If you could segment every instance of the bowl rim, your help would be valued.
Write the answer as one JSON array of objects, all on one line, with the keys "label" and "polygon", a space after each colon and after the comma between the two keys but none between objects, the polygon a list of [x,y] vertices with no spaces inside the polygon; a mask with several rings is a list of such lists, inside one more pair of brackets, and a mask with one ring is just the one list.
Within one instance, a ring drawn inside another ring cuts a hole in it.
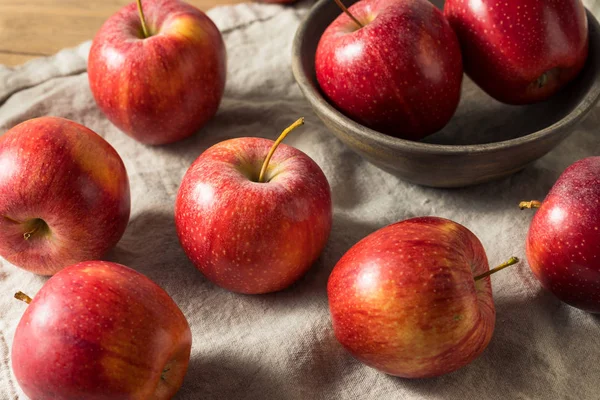
[{"label": "bowl rim", "polygon": [[[326,115],[346,132],[352,132],[371,140],[376,143],[395,150],[399,150],[430,154],[451,155],[495,152],[522,146],[561,131],[577,123],[592,110],[600,98],[600,72],[595,72],[595,78],[580,103],[568,114],[560,120],[542,129],[520,137],[492,143],[461,145],[437,144],[406,140],[378,132],[351,119],[338,110],[326,100],[313,83],[303,67],[301,51],[302,45],[305,40],[308,25],[318,14],[322,14],[324,9],[332,0],[319,0],[306,15],[297,29],[292,45],[292,71],[297,83],[307,99],[317,112]],[[594,36],[596,42],[600,42],[600,25],[594,15],[586,7],[589,37]]]}]

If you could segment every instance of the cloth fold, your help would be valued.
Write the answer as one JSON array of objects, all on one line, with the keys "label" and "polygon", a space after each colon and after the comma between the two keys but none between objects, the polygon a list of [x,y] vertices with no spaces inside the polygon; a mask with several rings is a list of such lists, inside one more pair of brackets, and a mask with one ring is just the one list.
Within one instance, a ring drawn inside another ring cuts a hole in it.
[{"label": "cloth fold", "polygon": [[[63,116],[88,126],[114,145],[126,164],[132,188],[132,218],[123,239],[105,258],[131,267],[149,276],[170,294],[188,318],[193,332],[193,350],[188,374],[177,399],[571,399],[596,399],[600,373],[600,318],[566,306],[540,287],[528,268],[524,251],[526,233],[534,211],[520,211],[517,206],[520,200],[543,199],[564,168],[580,158],[600,154],[599,124],[600,108],[596,108],[562,145],[523,171],[506,179],[475,187],[452,190],[426,188],[409,184],[367,163],[337,140],[316,117],[294,82],[290,65],[291,43],[298,24],[311,4],[305,1],[294,7],[252,4],[215,8],[208,13],[223,33],[228,53],[228,82],[218,115],[191,139],[164,147],[148,147],[136,142],[108,122],[95,105],[85,71],[89,43],[12,69],[0,66],[0,133],[29,118],[47,115]],[[384,375],[355,361],[334,339],[329,317],[326,290],[328,275],[343,253],[364,236],[392,222],[423,215],[443,216],[465,225],[482,240],[492,266],[514,255],[525,261],[492,277],[497,313],[497,323],[493,339],[481,357],[463,369],[440,378],[412,381]],[[233,294],[211,284],[193,266],[182,251],[175,233],[173,204],[182,177],[196,157],[213,144],[232,137],[257,136],[275,139],[282,129],[302,115],[307,124],[288,137],[285,142],[304,151],[322,167],[333,189],[334,221],[330,240],[319,260],[301,280],[288,289],[275,294],[252,296]],[[25,399],[10,369],[10,348],[14,331],[26,305],[11,298],[20,289],[33,296],[47,280],[0,261],[0,399]],[[586,3],[595,12],[600,11],[596,1]]]}]

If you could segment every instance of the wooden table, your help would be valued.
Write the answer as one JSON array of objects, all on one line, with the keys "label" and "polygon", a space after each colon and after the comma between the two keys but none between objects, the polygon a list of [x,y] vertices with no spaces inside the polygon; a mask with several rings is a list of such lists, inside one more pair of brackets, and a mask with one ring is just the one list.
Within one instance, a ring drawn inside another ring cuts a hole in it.
[{"label": "wooden table", "polygon": [[[21,64],[35,57],[51,55],[63,48],[74,46],[93,37],[106,19],[132,0],[0,0],[0,64],[12,66]],[[214,6],[241,2],[244,0],[185,0],[204,11]]]}]

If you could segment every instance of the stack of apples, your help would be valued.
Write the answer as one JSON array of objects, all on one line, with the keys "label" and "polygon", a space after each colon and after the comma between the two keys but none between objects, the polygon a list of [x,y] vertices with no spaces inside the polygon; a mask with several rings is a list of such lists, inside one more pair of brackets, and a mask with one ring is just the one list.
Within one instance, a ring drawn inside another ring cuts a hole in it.
[{"label": "stack of apples", "polygon": [[[40,275],[53,275],[33,299],[20,292],[15,296],[29,304],[17,328],[12,347],[12,367],[20,386],[31,399],[169,399],[180,389],[188,366],[192,343],[190,327],[183,313],[165,291],[140,273],[118,264],[98,260],[122,238],[130,216],[130,187],[124,163],[112,146],[96,133],[72,121],[47,116],[19,124],[0,138],[0,256],[17,266]],[[340,109],[366,124],[395,135],[417,139],[442,127],[451,117],[459,101],[463,60],[468,73],[491,95],[503,101],[521,104],[548,98],[580,71],[587,55],[587,28],[583,6],[577,0],[504,2],[447,0],[445,16],[425,0],[362,0],[337,19],[324,34],[317,52],[317,76],[324,91]],[[465,366],[482,353],[493,336],[495,312],[489,275],[518,262],[514,257],[491,271],[482,244],[467,228],[450,220],[422,216],[390,225],[361,240],[341,258],[331,273],[327,289],[334,332],[340,343],[359,360],[386,373],[414,379],[444,374]],[[290,132],[305,122],[301,117],[274,141],[258,138],[239,138],[218,143],[202,153],[185,174],[175,202],[175,222],[180,243],[193,264],[212,282],[228,290],[248,294],[275,292],[289,287],[307,271],[325,248],[331,229],[333,212],[330,186],[321,168],[306,153],[281,143]],[[142,143],[157,145],[184,139],[198,130],[217,113],[225,82],[225,52],[220,32],[205,14],[183,2],[167,0],[137,1],[108,20],[94,40],[89,61],[89,81],[98,106],[115,125]],[[600,156],[577,162],[566,170],[544,202],[523,202],[522,208],[540,208],[531,225],[526,244],[531,269],[545,287],[573,306],[600,313]],[[522,18],[534,20],[525,27]],[[561,41],[551,41],[562,32]]]},{"label": "stack of apples", "polygon": [[586,12],[581,0],[544,1],[540,0],[501,1],[481,0],[445,0],[443,13],[427,0],[361,0],[348,9],[336,0],[344,12],[324,32],[318,45],[315,58],[316,77],[322,90],[331,103],[347,116],[370,128],[403,139],[418,140],[443,128],[451,119],[459,104],[463,70],[489,95],[502,102],[515,105],[530,104],[548,99],[576,77],[584,66],[588,53],[588,29]]}]

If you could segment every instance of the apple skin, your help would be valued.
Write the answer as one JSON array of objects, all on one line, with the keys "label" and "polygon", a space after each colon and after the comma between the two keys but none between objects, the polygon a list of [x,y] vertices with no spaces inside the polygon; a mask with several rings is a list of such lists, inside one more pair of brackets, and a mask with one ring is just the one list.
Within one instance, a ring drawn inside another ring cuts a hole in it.
[{"label": "apple skin", "polygon": [[300,278],[319,257],[328,239],[332,222],[332,204],[329,184],[321,169],[312,159],[298,149],[282,144],[276,150],[267,170],[265,183],[258,183],[259,172],[273,141],[260,138],[239,138],[218,143],[204,152],[193,164],[184,176],[176,201],[175,212],[177,232],[184,251],[196,266],[209,280],[226,289],[244,294],[258,294],[282,290]]},{"label": "apple skin", "polygon": [[[457,34],[461,43],[464,60],[465,71],[484,91],[501,102],[515,105],[528,104],[543,101],[556,93],[577,76],[585,64],[588,53],[588,26],[585,8],[580,0],[530,0],[508,1],[486,0],[446,0],[444,8],[444,13]],[[547,82],[540,87],[539,80],[545,73]]]},{"label": "apple skin", "polygon": [[568,167],[556,182],[532,220],[528,234],[526,245],[527,256],[531,270],[544,287],[563,301],[570,305],[589,312],[600,313],[600,157],[591,157],[579,161]]},{"label": "apple skin", "polygon": [[218,109],[224,90],[226,75],[226,52],[220,32],[208,16],[191,5],[175,0],[147,0],[142,2],[147,24],[152,36],[144,39],[136,4],[132,3],[107,20],[95,37],[89,54],[88,67],[90,88],[99,107],[111,122],[124,132],[142,143],[156,145],[174,142],[193,135],[214,116]]},{"label": "apple skin", "polygon": [[[84,126],[69,120],[53,117],[44,117],[29,120],[16,126],[0,137],[0,256],[17,266],[40,275],[52,275],[67,266],[82,261],[100,258],[119,241],[127,226],[130,214],[130,192],[128,176],[123,162],[113,147],[100,136]],[[38,228],[27,239],[26,234]]]},{"label": "apple skin", "polygon": [[190,328],[184,315],[166,292],[145,276],[122,265],[99,261],[89,261],[70,266],[53,276],[42,288],[30,303],[17,326],[12,347],[12,367],[20,387],[32,400],[81,400],[108,399],[115,400],[170,399],[182,384],[188,365],[192,341]]},{"label": "apple skin", "polygon": [[358,360],[385,373],[406,378],[424,378],[442,375],[463,367],[480,355],[491,339],[495,324],[495,310],[489,276],[474,282],[474,276],[488,271],[488,261],[483,247],[475,235],[463,226],[449,220],[433,217],[422,217],[407,220],[384,227],[360,241],[343,256],[334,268],[328,282],[329,305],[336,339]]},{"label": "apple skin", "polygon": [[459,103],[463,73],[460,47],[455,34],[441,12],[426,0],[362,0],[350,7],[350,12],[366,26],[357,30],[357,25],[344,13],[331,23],[320,38],[315,59],[316,77],[323,92],[333,105],[350,118],[372,129],[404,139],[418,140],[443,128],[454,114]]}]

